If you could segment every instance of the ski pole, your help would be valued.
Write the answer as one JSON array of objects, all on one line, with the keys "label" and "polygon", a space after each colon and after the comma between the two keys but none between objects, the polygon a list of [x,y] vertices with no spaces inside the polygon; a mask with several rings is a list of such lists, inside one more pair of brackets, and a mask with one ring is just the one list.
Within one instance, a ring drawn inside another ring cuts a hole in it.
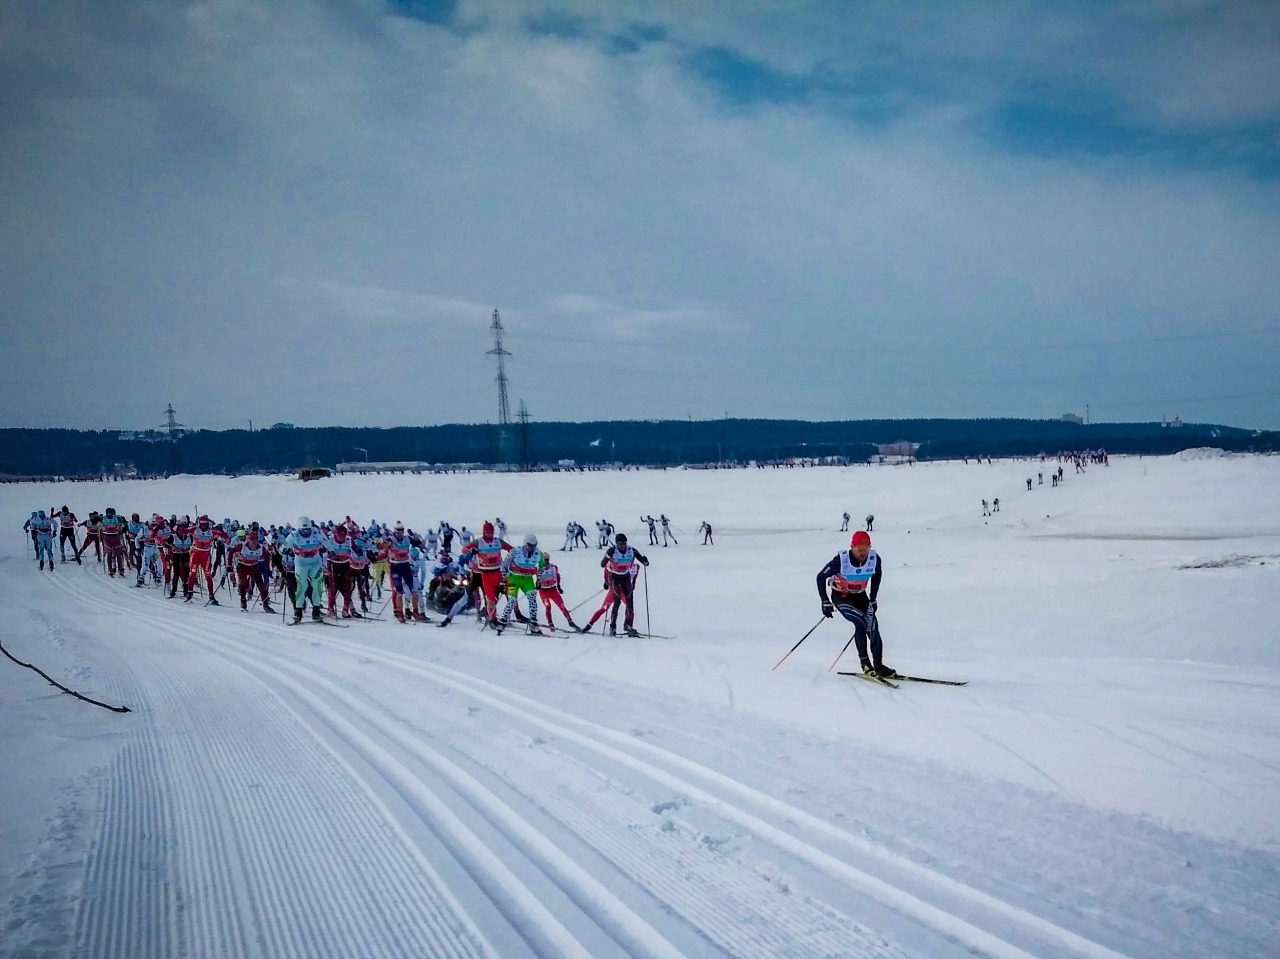
[{"label": "ski pole", "polygon": [[647,566],[642,567],[643,571],[646,611],[646,632],[652,636],[650,616],[649,598],[649,594],[647,582]]},{"label": "ski pole", "polygon": [[778,662],[771,670],[775,670],[818,628],[826,617],[820,617],[820,618],[782,658]]},{"label": "ski pole", "polygon": [[831,665],[828,667],[828,671],[833,670],[852,642],[856,635],[856,631],[846,643]]},{"label": "ski pole", "polygon": [[587,603],[593,600],[598,596],[605,591],[603,587],[599,590],[598,590],[587,599],[572,607],[569,612],[572,613]]}]

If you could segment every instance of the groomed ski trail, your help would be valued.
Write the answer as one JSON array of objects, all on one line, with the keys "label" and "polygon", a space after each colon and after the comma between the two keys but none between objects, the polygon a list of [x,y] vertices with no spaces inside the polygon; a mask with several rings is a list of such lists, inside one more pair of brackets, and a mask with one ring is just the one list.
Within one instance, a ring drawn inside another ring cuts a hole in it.
[{"label": "groomed ski trail", "polygon": [[[672,791],[786,853],[977,953],[1009,959],[1049,954],[1104,959],[1117,959],[1120,954],[1009,904],[922,867],[706,767],[620,733],[570,715],[483,680],[406,655],[378,650],[339,637],[311,635],[309,646],[325,645],[409,671],[569,741],[611,764],[621,765]],[[215,653],[232,656],[248,668],[272,674],[272,682],[294,683],[299,696],[318,687],[342,701],[407,750],[427,748],[365,710],[356,699],[305,665],[282,661],[287,650],[267,652],[260,644],[249,644],[237,630],[208,615],[195,622],[151,624],[186,637]],[[214,633],[239,647],[236,653],[210,644],[208,637]],[[723,938],[720,943],[732,954],[742,954]],[[883,939],[876,938],[867,948],[885,948]],[[836,845],[844,859],[821,847]],[[867,872],[868,866],[877,867],[886,878]],[[615,849],[612,861],[626,857]],[[779,821],[767,823],[762,814]]]}]

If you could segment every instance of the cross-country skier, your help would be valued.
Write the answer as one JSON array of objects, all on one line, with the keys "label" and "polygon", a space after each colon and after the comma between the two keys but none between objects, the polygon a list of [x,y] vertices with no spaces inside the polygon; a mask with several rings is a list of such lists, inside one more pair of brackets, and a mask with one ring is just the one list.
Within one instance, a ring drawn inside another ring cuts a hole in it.
[{"label": "cross-country skier", "polygon": [[190,598],[196,591],[196,584],[200,579],[201,572],[205,573],[205,587],[209,589],[210,603],[215,602],[214,591],[214,544],[219,541],[213,526],[204,512],[196,520],[196,528],[191,531],[191,570],[187,575],[187,594]]},{"label": "cross-country skier", "polygon": [[[429,621],[420,608],[418,598],[413,589],[414,577],[411,561],[411,552],[413,548],[408,539],[402,522],[397,521],[387,546],[394,615],[398,622],[405,623],[411,620],[422,622]],[[410,609],[405,610],[404,596],[410,597]],[[445,542],[451,539],[452,533],[451,529],[445,533]]]},{"label": "cross-country skier", "polygon": [[103,550],[106,555],[107,571],[109,576],[125,576],[125,552],[124,539],[127,529],[125,520],[116,513],[113,507],[108,507],[101,520],[100,531]]},{"label": "cross-country skier", "polygon": [[577,531],[577,524],[573,521],[566,523],[565,532],[565,540],[564,544],[559,551],[571,551],[574,549]]},{"label": "cross-country skier", "polygon": [[874,514],[868,514],[865,519],[865,529],[868,533],[872,532],[875,518]]},{"label": "cross-country skier", "polygon": [[582,525],[575,522],[575,542],[583,548],[589,548],[586,530]]},{"label": "cross-country skier", "polygon": [[626,635],[635,637],[640,635],[634,628],[634,588],[636,563],[648,567],[649,560],[628,544],[626,534],[618,533],[613,545],[602,559],[601,566],[608,574],[609,590],[613,598],[611,605],[609,635],[616,636],[618,609],[625,604],[624,629]]},{"label": "cross-country skier", "polygon": [[161,540],[157,537],[156,532],[157,527],[145,526],[135,537],[136,546],[139,550],[139,566],[135,586],[139,588],[143,588],[147,573],[150,573],[153,584],[159,585],[162,581],[158,552]]},{"label": "cross-country skier", "polygon": [[321,602],[323,595],[323,560],[324,538],[308,516],[300,516],[297,528],[286,538],[286,548],[290,549],[293,557],[296,585],[293,595],[294,623],[301,621],[308,591],[311,596],[313,620],[322,620]]},{"label": "cross-country skier", "polygon": [[714,545],[713,532],[710,522],[703,521],[699,528],[699,532],[704,532],[704,537],[702,545]]},{"label": "cross-country skier", "polygon": [[498,538],[505,539],[507,532],[507,526],[501,517],[497,517],[495,520],[495,525]]},{"label": "cross-country skier", "polygon": [[92,544],[95,550],[95,558],[100,562],[102,558],[100,531],[101,520],[98,511],[91,510],[87,519],[79,524],[86,529],[86,535],[84,541],[76,555],[76,559],[78,563],[88,548]]},{"label": "cross-country skier", "polygon": [[[829,619],[837,609],[855,628],[854,640],[863,672],[888,678],[895,677],[896,671],[884,664],[882,658],[883,644],[876,616],[878,594],[882,577],[882,564],[879,555],[871,549],[871,536],[863,530],[853,533],[850,549],[840,552],[819,571],[816,581],[823,615]],[[828,596],[828,583],[831,591]]]},{"label": "cross-country skier", "polygon": [[35,518],[31,523],[31,528],[36,532],[36,551],[40,569],[45,570],[45,561],[47,557],[49,571],[53,571],[55,565],[52,552],[55,523],[51,517],[47,516],[44,510],[38,510]]},{"label": "cross-country skier", "polygon": [[473,533],[464,525],[458,532],[460,548],[465,549],[475,538]]},{"label": "cross-country skier", "polygon": [[58,542],[61,559],[65,565],[68,561],[66,555],[66,545],[69,540],[71,542],[73,557],[79,548],[76,539],[75,527],[78,521],[76,517],[65,504],[56,515],[59,532]]},{"label": "cross-country skier", "polygon": [[649,537],[649,545],[657,545],[658,541],[656,529],[656,521],[650,513],[649,515],[641,517],[641,522],[646,523],[647,525]]},{"label": "cross-country skier", "polygon": [[497,625],[497,601],[504,569],[503,554],[511,552],[514,547],[496,534],[495,526],[487,520],[482,527],[482,535],[474,544],[476,552],[476,566],[481,576],[481,587],[484,599],[484,610],[491,624]]},{"label": "cross-country skier", "polygon": [[666,548],[668,538],[678,546],[678,541],[675,537],[670,528],[671,520],[664,514],[660,514],[660,521],[662,528],[663,541],[662,545]]},{"label": "cross-country skier", "polygon": [[[361,538],[357,537],[352,539],[352,548],[349,563],[352,579],[359,601],[361,614],[369,613],[368,605],[371,600],[370,580],[369,567],[370,563],[369,554]],[[353,609],[352,616],[356,615]]]},{"label": "cross-country skier", "polygon": [[502,567],[506,580],[507,603],[498,631],[508,628],[512,614],[516,611],[521,593],[526,594],[529,611],[529,633],[541,636],[541,630],[538,625],[537,606],[537,585],[536,578],[544,555],[538,548],[537,535],[529,534],[524,537],[523,546],[509,552]]},{"label": "cross-country skier", "polygon": [[171,573],[169,598],[174,598],[181,584],[185,601],[190,603],[193,593],[190,562],[193,543],[192,530],[184,524],[180,524],[174,530],[169,544],[170,552]]},{"label": "cross-country skier", "polygon": [[[543,552],[537,579],[538,596],[544,607],[548,627],[555,628],[551,608],[553,603],[561,610],[570,628],[576,631],[580,629],[574,622],[571,614],[564,602],[560,573],[557,565],[551,562],[549,556]],[[536,626],[536,615],[533,620]]]},{"label": "cross-country skier", "polygon": [[275,613],[269,602],[266,580],[262,571],[262,561],[265,556],[266,544],[259,539],[259,529],[251,527],[246,533],[244,540],[233,547],[241,610],[248,611],[248,598],[256,585],[264,612]]},{"label": "cross-country skier", "polygon": [[993,497],[991,513],[993,514],[1000,511],[1000,502],[998,497],[994,498]]},{"label": "cross-country skier", "polygon": [[850,514],[846,511],[842,513],[842,525],[840,529],[841,532],[847,532],[850,520]]},{"label": "cross-country skier", "polygon": [[129,553],[129,565],[136,570],[141,570],[141,554],[138,537],[146,528],[146,524],[140,520],[139,514],[135,512],[131,516],[127,525],[126,542]]},{"label": "cross-country skier", "polygon": [[604,549],[609,539],[608,528],[608,523],[602,519],[596,522],[597,536],[597,549]]},{"label": "cross-country skier", "polygon": [[343,618],[362,618],[352,607],[352,597],[353,585],[351,561],[354,543],[348,536],[346,527],[338,524],[325,540],[325,546],[329,580],[328,612],[331,617],[337,615],[336,605],[338,594],[343,598],[343,608],[341,614]]},{"label": "cross-country skier", "polygon": [[439,548],[439,532],[435,529],[429,529],[425,535],[425,554],[429,559],[434,559],[438,556]]}]

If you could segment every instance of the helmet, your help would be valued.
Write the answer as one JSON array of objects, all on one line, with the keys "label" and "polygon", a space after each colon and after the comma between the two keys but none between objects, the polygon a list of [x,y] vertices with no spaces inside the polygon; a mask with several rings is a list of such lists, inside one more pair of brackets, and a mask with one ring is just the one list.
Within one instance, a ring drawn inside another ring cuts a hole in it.
[{"label": "helmet", "polygon": [[310,529],[311,525],[311,519],[307,516],[304,515],[299,517],[298,524],[298,528],[303,530]]},{"label": "helmet", "polygon": [[44,510],[42,509],[37,511],[37,518],[44,519],[46,515]]},{"label": "helmet", "polygon": [[864,547],[871,547],[871,536],[865,531],[860,530],[854,533],[851,538],[851,548]]},{"label": "helmet", "polygon": [[236,531],[236,535],[238,539],[245,539],[247,535],[247,531],[243,528],[241,528]]},{"label": "helmet", "polygon": [[543,553],[539,562],[540,568],[544,568],[548,566],[550,562],[549,554]]},{"label": "helmet", "polygon": [[247,539],[251,540],[255,540],[258,538],[259,532],[256,528],[249,528],[245,534]]},{"label": "helmet", "polygon": [[482,533],[486,536],[492,536],[495,530],[492,522],[485,521],[482,527]]},{"label": "helmet", "polygon": [[206,514],[201,514],[198,518],[198,522],[203,523],[209,523],[209,516]]},{"label": "helmet", "polygon": [[527,546],[537,546],[538,542],[537,536],[531,533],[524,536],[524,544]]},{"label": "helmet", "polygon": [[396,521],[394,528],[396,532],[403,532],[405,528],[403,521]]}]

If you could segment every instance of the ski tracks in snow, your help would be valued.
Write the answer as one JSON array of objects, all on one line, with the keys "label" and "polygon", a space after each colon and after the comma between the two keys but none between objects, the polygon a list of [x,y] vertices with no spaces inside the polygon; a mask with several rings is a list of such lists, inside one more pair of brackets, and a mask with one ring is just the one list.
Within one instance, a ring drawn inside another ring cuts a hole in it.
[{"label": "ski tracks in snow", "polygon": [[[895,957],[975,954],[1007,959],[1049,956],[1120,959],[1119,954],[1034,914],[949,878],[691,760],[456,670],[333,635],[268,649],[214,615],[140,621],[148,631],[183,639],[259,680],[263,694],[244,705],[252,714],[225,723],[227,675],[212,669],[197,682],[170,677],[154,692],[155,708],[186,727],[164,759],[167,796],[139,774],[123,774],[155,816],[171,816],[179,855],[168,858],[186,874],[158,887],[167,943],[187,939],[188,954],[310,954],[412,955],[411,943],[433,942],[432,955],[481,955],[492,949],[467,921],[404,827],[388,842],[386,823],[397,816],[376,798],[388,786],[443,845],[534,956],[687,956]],[[413,676],[481,706],[447,713],[437,703],[418,729],[361,692],[359,675],[333,676],[309,649],[317,645]],[[123,912],[88,903],[81,923],[83,940],[105,944]],[[356,834],[348,876],[327,885],[318,879],[334,866],[331,845]],[[128,883],[130,868],[105,832],[90,871],[114,868]],[[103,584],[90,593],[62,585],[71,594],[128,616],[134,613]],[[850,904],[867,903],[881,934],[847,914]],[[277,763],[277,787],[264,788],[262,772]],[[341,759],[353,752],[378,781]],[[754,841],[750,856],[734,849],[736,836]],[[107,823],[105,829],[163,830]],[[269,635],[294,639],[284,628],[272,627]],[[820,893],[834,881],[840,896]],[[720,822],[714,834],[697,826]]]},{"label": "ski tracks in snow", "polygon": [[315,737],[273,696],[238,696],[245,688],[237,669],[203,659],[195,677],[164,626],[61,580],[56,587],[97,607],[130,616],[131,652],[148,654],[144,673],[127,691],[145,721],[106,777],[101,827],[89,853],[74,955],[90,957],[227,957],[358,955],[385,958],[424,955],[473,959],[496,954],[456,904],[418,849],[385,827],[390,817],[345,763]]}]

